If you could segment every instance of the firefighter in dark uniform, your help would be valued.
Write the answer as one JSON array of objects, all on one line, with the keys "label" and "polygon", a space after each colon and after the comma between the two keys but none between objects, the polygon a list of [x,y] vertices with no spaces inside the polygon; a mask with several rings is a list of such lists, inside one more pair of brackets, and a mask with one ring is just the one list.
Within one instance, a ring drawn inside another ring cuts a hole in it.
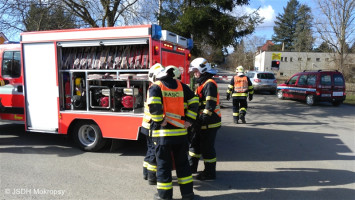
[{"label": "firefighter in dark uniform", "polygon": [[[150,136],[149,138],[149,133],[151,120],[151,116],[149,112],[149,107],[146,101],[144,104],[144,114],[142,122],[141,131],[141,133],[145,135],[146,136],[147,150],[146,155],[143,162],[143,178],[149,181],[147,182],[151,185],[156,185],[156,171],[157,167],[155,154],[154,145]],[[148,73],[148,78],[152,85],[156,80],[156,75],[160,72],[164,71],[164,67],[161,64],[157,63],[151,67]],[[146,95],[149,97],[149,94]]]},{"label": "firefighter in dark uniform", "polygon": [[211,68],[211,64],[207,62],[207,60],[203,58],[195,58],[190,65],[190,71],[194,71],[194,76],[198,85],[196,92],[199,98],[199,116],[197,121],[200,127],[196,128],[191,141],[189,152],[189,160],[192,172],[197,172],[198,164],[201,155],[204,161],[204,170],[198,174],[196,178],[200,180],[211,180],[216,179],[216,163],[217,161],[215,148],[214,146],[217,132],[221,125],[221,114],[219,102],[219,95],[217,83],[211,78],[218,72]]},{"label": "firefighter in dark uniform", "polygon": [[233,77],[228,87],[227,94],[227,100],[230,100],[231,95],[233,98],[233,115],[234,123],[238,124],[238,120],[241,119],[242,123],[246,123],[245,117],[247,112],[247,99],[248,97],[250,102],[253,98],[254,90],[252,84],[252,83],[248,77],[244,75],[244,69],[242,66],[238,66],[236,70],[237,74],[237,75]]},{"label": "firefighter in dark uniform", "polygon": [[[194,199],[193,186],[193,181],[191,171],[188,160],[188,145],[187,128],[193,124],[197,115],[198,103],[198,99],[188,86],[175,79],[174,69],[168,66],[164,71],[158,74],[156,78],[158,79],[149,89],[149,96],[148,101],[149,111],[152,117],[151,130],[151,136],[154,143],[157,163],[157,188],[158,192],[155,196],[155,199],[172,199],[173,194],[172,177],[173,158],[175,163],[176,172],[181,193],[183,199]],[[187,109],[183,108],[186,103]]]}]

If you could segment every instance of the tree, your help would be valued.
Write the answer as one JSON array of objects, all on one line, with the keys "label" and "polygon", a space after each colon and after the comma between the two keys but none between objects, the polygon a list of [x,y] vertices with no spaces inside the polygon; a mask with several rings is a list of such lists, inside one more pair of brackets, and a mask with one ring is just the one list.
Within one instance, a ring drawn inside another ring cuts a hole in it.
[{"label": "tree", "polygon": [[35,31],[48,30],[63,29],[76,28],[74,17],[64,11],[63,7],[57,4],[48,4],[50,3],[42,4],[41,2],[37,4],[32,2],[23,22],[25,27],[25,31]]},{"label": "tree", "polygon": [[[43,24],[47,15],[56,18],[50,20],[52,24],[57,24],[57,29],[68,28],[62,24],[67,24],[65,23],[55,23],[59,20],[67,20],[68,18],[62,16],[76,16],[75,20],[77,26],[82,27],[99,27],[112,26],[120,24],[132,24],[134,18],[138,23],[141,22],[137,19],[141,19],[140,10],[138,6],[134,7],[138,0],[59,0],[9,0],[2,0],[0,3],[0,30],[7,30],[8,33],[15,35],[19,35],[19,33],[27,30],[27,27],[32,26],[28,29],[35,30],[42,30],[47,29],[48,26]],[[37,17],[39,21],[35,21]],[[32,9],[31,13],[28,12]],[[147,3],[149,1],[143,1]],[[38,13],[39,11],[44,13]]]},{"label": "tree", "polygon": [[294,38],[296,31],[297,22],[298,22],[297,12],[299,9],[300,5],[298,1],[296,0],[290,0],[287,4],[286,8],[284,8],[284,14],[279,14],[276,18],[274,29],[274,36],[273,34],[272,39],[276,45],[278,42],[278,44],[283,43],[284,47],[284,50],[288,50],[289,51],[293,49],[294,43]]},{"label": "tree", "polygon": [[321,0],[318,0],[318,5],[324,17],[319,17],[317,23],[317,31],[323,41],[324,41],[336,51],[338,68],[347,77],[351,77],[350,70],[345,67],[344,62],[346,59],[348,47],[347,43],[352,44],[355,40],[355,0],[329,0],[325,1]]},{"label": "tree", "polygon": [[312,35],[312,29],[311,31],[313,18],[310,14],[311,12],[311,8],[305,5],[301,5],[299,9],[297,11],[298,20],[297,20],[295,32],[293,42],[293,48],[295,51],[302,52],[308,52],[312,50],[313,49],[313,45],[314,39]]},{"label": "tree", "polygon": [[72,14],[64,9],[62,4],[58,1],[54,0],[50,1],[32,0],[22,1],[24,0],[2,0],[0,3],[0,30],[6,30],[9,38],[19,38],[19,33],[25,31],[49,30],[54,29],[72,28],[76,27],[75,20]]},{"label": "tree", "polygon": [[111,27],[117,25],[120,20],[124,21],[124,17],[125,15],[129,16],[130,14],[134,15],[134,12],[129,13],[131,7],[139,0],[94,0],[90,1],[78,0],[61,0],[66,5],[68,9],[81,19],[84,26],[97,27]]},{"label": "tree", "polygon": [[272,38],[276,45],[274,48],[282,47],[281,50],[292,51],[311,51],[313,46],[314,39],[312,35],[312,24],[313,18],[311,15],[311,9],[306,5],[301,4],[296,0],[290,0],[287,5],[284,9],[284,14],[279,14],[276,19],[274,29],[274,34]]},{"label": "tree", "polygon": [[329,44],[323,41],[319,47],[314,50],[316,52],[332,53],[334,53],[334,50],[328,45]]},{"label": "tree", "polygon": [[248,4],[249,0],[226,0],[222,1],[218,0],[203,1],[197,0],[188,0],[181,1],[168,0],[162,7],[162,11],[159,17],[163,29],[167,29],[189,38],[193,36],[194,44],[193,55],[201,55],[202,46],[208,44],[216,51],[223,52],[224,48],[230,45],[235,45],[238,41],[238,39],[253,32],[257,24],[261,23],[262,20],[256,11],[252,13],[239,16],[232,15],[232,12],[234,7]]}]

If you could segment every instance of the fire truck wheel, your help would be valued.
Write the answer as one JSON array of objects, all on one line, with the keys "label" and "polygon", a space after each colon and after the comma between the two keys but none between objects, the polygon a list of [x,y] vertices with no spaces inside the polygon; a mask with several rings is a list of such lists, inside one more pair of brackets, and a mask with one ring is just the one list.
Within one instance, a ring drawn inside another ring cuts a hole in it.
[{"label": "fire truck wheel", "polygon": [[73,136],[74,136],[74,139],[81,149],[85,151],[98,151],[106,145],[107,140],[102,137],[102,134],[100,129],[98,125],[92,122],[87,122],[83,121],[78,123],[75,128]]}]

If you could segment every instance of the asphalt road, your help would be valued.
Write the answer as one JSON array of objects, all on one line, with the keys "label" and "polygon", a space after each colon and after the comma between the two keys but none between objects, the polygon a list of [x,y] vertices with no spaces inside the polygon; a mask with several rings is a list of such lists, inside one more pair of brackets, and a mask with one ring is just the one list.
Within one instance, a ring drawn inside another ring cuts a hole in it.
[{"label": "asphalt road", "polygon": [[[343,105],[336,107],[326,103],[317,106],[309,107],[304,103],[288,100],[278,100],[275,95],[263,94],[256,94],[253,101],[249,103],[247,118],[247,124],[233,124],[231,102],[224,100],[227,85],[220,83],[220,87],[222,110],[222,122],[223,126],[218,133],[216,144],[217,156],[217,180],[208,182],[194,181],[194,191],[198,199],[223,200],[227,199],[236,200],[289,200],[308,200],[353,200],[355,196],[355,107],[350,105]],[[156,191],[155,186],[151,186],[142,179],[142,162],[145,152],[145,141],[130,141],[104,149],[102,152],[94,153],[84,152],[75,147],[73,143],[65,137],[57,135],[33,133],[25,133],[22,125],[0,124],[0,199],[7,199],[111,199],[135,200],[152,199]],[[182,198],[176,180],[174,180],[174,199]],[[198,170],[202,170],[202,161]]]}]

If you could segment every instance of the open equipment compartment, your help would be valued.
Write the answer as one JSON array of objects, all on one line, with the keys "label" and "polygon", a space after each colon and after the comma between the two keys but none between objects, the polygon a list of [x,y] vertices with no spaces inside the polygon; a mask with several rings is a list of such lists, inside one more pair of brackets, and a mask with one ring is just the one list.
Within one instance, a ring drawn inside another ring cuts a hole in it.
[{"label": "open equipment compartment", "polygon": [[107,112],[124,112],[143,113],[143,105],[146,97],[146,93],[149,84],[147,75],[149,70],[149,59],[148,44],[121,45],[103,46],[88,46],[68,45],[64,47],[59,43],[57,48],[58,52],[60,93],[60,109],[63,111],[69,110]]}]

